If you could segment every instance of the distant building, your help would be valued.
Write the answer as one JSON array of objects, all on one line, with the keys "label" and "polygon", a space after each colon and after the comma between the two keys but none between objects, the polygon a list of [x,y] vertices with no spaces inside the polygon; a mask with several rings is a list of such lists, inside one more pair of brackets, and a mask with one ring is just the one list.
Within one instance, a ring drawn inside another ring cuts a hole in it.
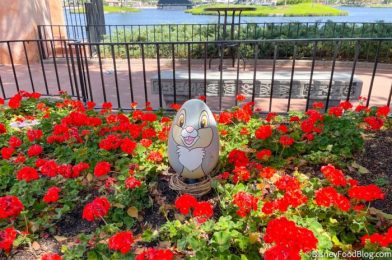
[{"label": "distant building", "polygon": [[104,3],[109,6],[129,6],[131,5],[131,1],[129,0],[105,0]]},{"label": "distant building", "polygon": [[159,0],[157,6],[161,9],[171,9],[175,10],[180,9],[188,9],[192,7],[193,5],[191,1],[189,0]]}]

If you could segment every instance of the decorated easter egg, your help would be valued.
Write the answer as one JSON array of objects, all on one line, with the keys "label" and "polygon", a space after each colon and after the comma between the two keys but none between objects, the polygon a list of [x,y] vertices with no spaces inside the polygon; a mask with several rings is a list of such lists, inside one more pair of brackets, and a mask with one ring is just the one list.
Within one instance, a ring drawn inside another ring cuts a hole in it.
[{"label": "decorated easter egg", "polygon": [[178,111],[172,124],[168,140],[168,156],[170,164],[175,171],[182,177],[189,179],[198,179],[203,177],[210,173],[214,169],[218,162],[219,158],[219,139],[216,121],[209,107],[202,101],[198,99],[191,99],[184,103]]}]

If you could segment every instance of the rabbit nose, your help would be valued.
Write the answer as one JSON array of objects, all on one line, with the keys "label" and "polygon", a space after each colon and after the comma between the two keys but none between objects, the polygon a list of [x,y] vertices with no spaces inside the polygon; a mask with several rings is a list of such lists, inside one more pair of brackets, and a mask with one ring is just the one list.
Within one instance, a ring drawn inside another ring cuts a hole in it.
[{"label": "rabbit nose", "polygon": [[189,126],[185,128],[188,133],[190,133],[194,131],[194,128],[191,126]]}]

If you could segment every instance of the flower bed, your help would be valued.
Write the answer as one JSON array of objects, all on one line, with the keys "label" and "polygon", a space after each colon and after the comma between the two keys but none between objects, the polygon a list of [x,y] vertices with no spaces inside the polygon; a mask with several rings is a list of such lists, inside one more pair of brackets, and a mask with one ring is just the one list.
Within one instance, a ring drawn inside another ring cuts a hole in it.
[{"label": "flower bed", "polygon": [[[89,101],[86,106],[63,95],[63,100],[55,101],[40,98],[40,94],[23,92],[11,98],[7,105],[0,99],[0,148],[2,160],[0,164],[0,247],[2,256],[22,256],[27,259],[25,252],[31,252],[31,258],[54,259],[167,259],[193,257],[197,259],[301,259],[310,259],[313,253],[361,250],[368,251],[390,251],[392,244],[391,218],[379,211],[374,216],[370,203],[386,196],[379,187],[373,184],[364,185],[350,177],[350,172],[365,172],[365,168],[353,162],[353,156],[363,148],[365,133],[390,129],[391,122],[387,117],[389,107],[370,108],[360,105],[354,108],[347,101],[323,114],[323,103],[314,103],[312,109],[305,113],[294,112],[287,116],[270,113],[264,118],[253,113],[252,103],[244,103],[243,97],[237,97],[241,106],[217,115],[221,141],[220,174],[212,179],[213,191],[199,199],[186,194],[180,196],[168,189],[167,140],[172,117],[160,112],[152,112],[148,104],[143,110],[136,110],[137,104],[131,104],[132,113],[113,112],[110,103],[103,104],[101,111],[94,111],[95,104]],[[42,245],[50,239],[56,245],[48,249]]]}]

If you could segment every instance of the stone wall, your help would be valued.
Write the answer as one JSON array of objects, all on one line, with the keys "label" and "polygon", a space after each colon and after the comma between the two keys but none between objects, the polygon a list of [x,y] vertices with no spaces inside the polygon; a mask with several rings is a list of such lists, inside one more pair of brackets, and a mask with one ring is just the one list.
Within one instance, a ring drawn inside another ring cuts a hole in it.
[{"label": "stone wall", "polygon": [[[37,26],[42,25],[57,24],[55,25],[65,24],[64,21],[63,9],[60,0],[0,0],[0,41],[11,40],[33,40],[38,38]],[[19,64],[24,64],[26,61],[23,43],[10,43],[11,52],[13,57],[14,63]],[[39,54],[36,43],[31,42],[26,44],[26,48],[29,60],[32,62],[38,62]],[[9,64],[10,62],[8,47],[6,43],[0,43],[0,64]],[[54,32],[54,37],[60,32]],[[63,31],[62,36],[67,35]]]}]

